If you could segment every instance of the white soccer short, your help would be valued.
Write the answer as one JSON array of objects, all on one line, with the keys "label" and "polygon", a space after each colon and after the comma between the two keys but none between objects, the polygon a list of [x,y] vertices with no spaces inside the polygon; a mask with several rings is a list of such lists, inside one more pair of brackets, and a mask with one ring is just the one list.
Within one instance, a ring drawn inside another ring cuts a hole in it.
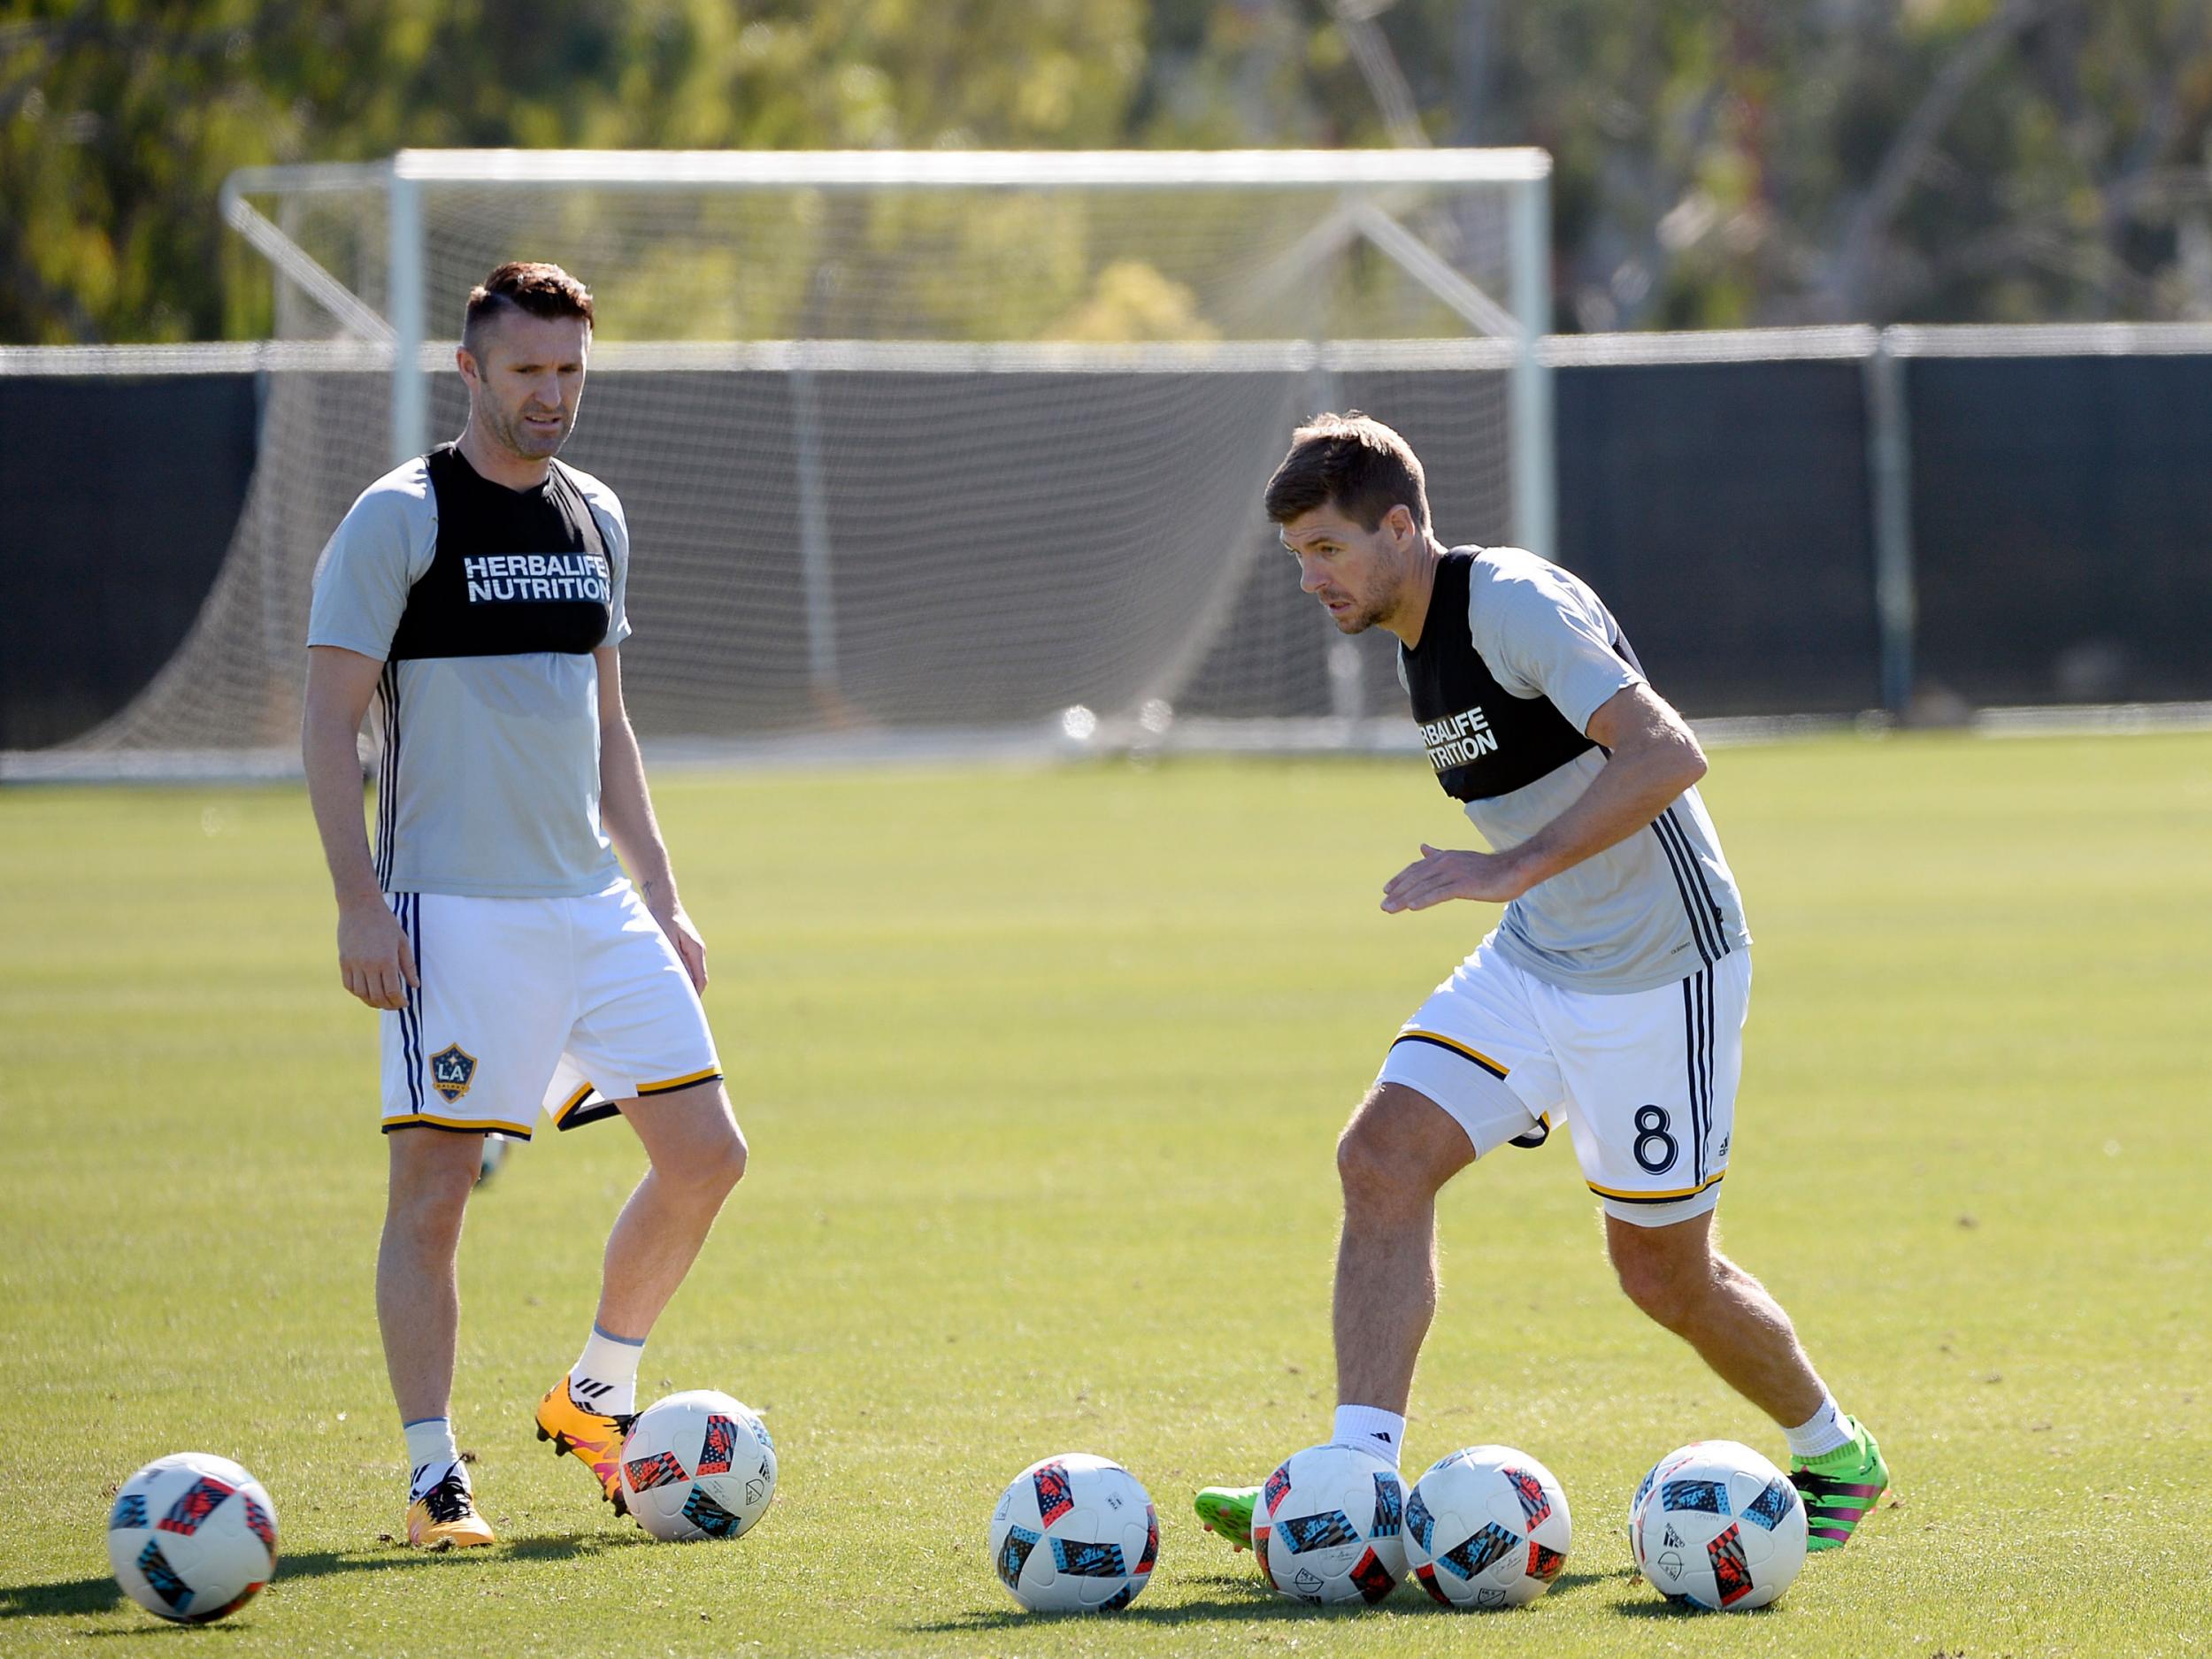
[{"label": "white soccer short", "polygon": [[409,937],[420,981],[404,1010],[382,1012],[383,1130],[420,1124],[457,1132],[492,1132],[527,1140],[541,1107],[563,1131],[616,1114],[619,1100],[664,1094],[719,1079],[720,1069],[704,1012],[677,953],[630,883],[625,879],[595,895],[557,898],[488,898],[436,894],[392,894],[387,897]]},{"label": "white soccer short", "polygon": [[[1728,1161],[1751,979],[1748,951],[1734,950],[1678,983],[1642,992],[1605,995],[1564,989],[1520,970],[1486,941],[1404,1025],[1376,1080],[1404,1085],[1434,1102],[1461,1124],[1481,1156],[1516,1137],[1548,1127],[1552,1112],[1564,1114],[1585,1180],[1609,1214],[1637,1225],[1664,1225],[1714,1209]],[[1501,1108],[1500,1092],[1486,1079],[1501,1080],[1514,1098]]]}]

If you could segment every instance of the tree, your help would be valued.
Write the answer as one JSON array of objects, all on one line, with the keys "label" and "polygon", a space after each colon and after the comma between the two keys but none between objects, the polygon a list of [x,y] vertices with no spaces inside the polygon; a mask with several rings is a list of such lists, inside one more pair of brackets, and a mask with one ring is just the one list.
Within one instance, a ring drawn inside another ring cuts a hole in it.
[{"label": "tree", "polygon": [[53,342],[202,337],[266,332],[268,286],[214,214],[219,181],[234,166],[273,161],[375,158],[408,146],[787,147],[1078,146],[1116,142],[1143,59],[1140,0],[776,0],[735,6],[720,0],[189,0],[157,6],[118,0],[35,0],[0,30],[0,339]]},{"label": "tree", "polygon": [[[1162,0],[1149,81],[1138,105],[1148,142],[1211,138],[1231,102],[1265,142],[1388,142],[1386,118],[1345,35],[1348,6],[1381,32],[1434,142],[1540,144],[1555,154],[1555,239],[1562,325],[1588,327],[1709,326],[1782,322],[2212,317],[2212,8],[2193,0],[1839,0],[1816,7],[1733,0],[1561,0],[1511,7],[1497,0],[1248,0],[1233,6]],[[1239,98],[1256,61],[1268,65],[1264,99]]]},{"label": "tree", "polygon": [[269,326],[266,278],[214,217],[220,179],[250,162],[380,157],[404,146],[843,147],[1535,143],[1554,152],[1557,314],[1568,327],[1694,326],[1821,320],[2212,317],[2212,9],[2200,0],[0,0],[0,339],[52,341],[256,335]]}]

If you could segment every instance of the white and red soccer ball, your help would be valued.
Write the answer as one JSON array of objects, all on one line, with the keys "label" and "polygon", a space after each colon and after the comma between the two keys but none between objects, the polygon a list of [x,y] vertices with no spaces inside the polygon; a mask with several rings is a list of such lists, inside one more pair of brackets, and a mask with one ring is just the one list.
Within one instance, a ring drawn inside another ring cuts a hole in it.
[{"label": "white and red soccer ball", "polygon": [[1545,1594],[1563,1566],[1571,1541],[1571,1523],[1563,1488],[1546,1467],[1525,1454],[1507,1447],[1486,1445],[1460,1449],[1440,1460],[1421,1476],[1406,1500],[1406,1562],[1424,1588],[1438,1602],[1458,1608],[1502,1609],[1523,1606]]},{"label": "white and red soccer ball", "polygon": [[1326,1444],[1297,1452],[1278,1467],[1263,1486],[1252,1517],[1252,1547],[1263,1576],[1272,1587],[1285,1594],[1314,1603],[1377,1602],[1388,1594],[1406,1571],[1403,1485],[1398,1471],[1367,1453]]},{"label": "white and red soccer ball", "polygon": [[1775,1465],[1748,1447],[1727,1440],[1692,1442],[1659,1461],[1640,1484],[1630,1505],[1629,1527],[1632,1555],[1644,1577],[1667,1597],[1709,1609],[1746,1610],[1768,1605],[1786,1591],[1802,1566],[1806,1555],[1807,1517],[1799,1492]]},{"label": "white and red soccer ball", "polygon": [[758,1522],[773,1502],[778,1464],[772,1440],[759,1416],[726,1393],[695,1389],[669,1395],[638,1414],[622,1448],[621,1484],[626,1509],[646,1532],[664,1540],[735,1540]]},{"label": "white and red soccer ball", "polygon": [[995,1506],[987,1538],[988,1551],[998,1578],[1018,1601],[1031,1611],[1107,1611],[1126,1607],[1148,1585],[1157,1558],[1160,1534],[1156,1511],[1143,1486],[1121,1465],[1102,1457],[1072,1452],[1038,1461],[1017,1475]]},{"label": "white and red soccer ball", "polygon": [[182,1453],[159,1458],[136,1471],[121,1487],[110,1514],[107,1534],[110,1560],[119,1586],[140,1606],[167,1621],[196,1624],[219,1619],[253,1598],[274,1573],[278,1555],[276,1511],[266,1490],[241,1464],[205,1453]]}]

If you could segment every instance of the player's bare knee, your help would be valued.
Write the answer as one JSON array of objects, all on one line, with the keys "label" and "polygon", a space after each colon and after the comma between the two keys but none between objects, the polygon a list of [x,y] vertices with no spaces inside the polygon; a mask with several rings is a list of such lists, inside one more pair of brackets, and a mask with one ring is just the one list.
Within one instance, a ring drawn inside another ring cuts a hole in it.
[{"label": "player's bare knee", "polygon": [[747,1170],[749,1149],[741,1130],[732,1122],[727,1135],[717,1143],[713,1162],[712,1175],[722,1196],[726,1196],[741,1179]]},{"label": "player's bare knee", "polygon": [[1433,1187],[1426,1184],[1388,1131],[1375,1120],[1363,1113],[1340,1134],[1336,1149],[1337,1167],[1347,1213],[1385,1215],[1420,1208],[1433,1197]]},{"label": "player's bare knee", "polygon": [[748,1145],[734,1122],[726,1118],[723,1128],[688,1145],[681,1156],[654,1164],[657,1177],[685,1190],[703,1203],[718,1205],[741,1181],[748,1164]]},{"label": "player's bare knee", "polygon": [[1629,1248],[1615,1250],[1613,1262],[1622,1290],[1641,1312],[1665,1329],[1679,1334],[1695,1327],[1713,1286],[1710,1262],[1672,1253]]},{"label": "player's bare knee", "polygon": [[458,1243],[471,1186],[443,1179],[430,1179],[392,1189],[388,1200],[386,1231],[419,1246]]},{"label": "player's bare knee", "polygon": [[1348,1202],[1365,1195],[1379,1178],[1374,1155],[1359,1132],[1356,1123],[1340,1133],[1335,1149],[1335,1161],[1340,1181]]},{"label": "player's bare knee", "polygon": [[393,1145],[388,1190],[388,1217],[412,1231],[457,1230],[480,1168],[481,1141],[447,1136],[435,1129],[412,1127],[396,1132],[411,1139]]},{"label": "player's bare knee", "polygon": [[1615,1260],[1616,1271],[1622,1291],[1640,1311],[1664,1328],[1677,1332],[1687,1322],[1691,1300],[1678,1277],[1663,1263],[1632,1256]]},{"label": "player's bare knee", "polygon": [[1474,1156],[1464,1132],[1432,1102],[1416,1092],[1391,1083],[1379,1083],[1367,1095],[1338,1141],[1337,1163],[1348,1214],[1366,1214],[1388,1218],[1424,1213],[1440,1188]]}]

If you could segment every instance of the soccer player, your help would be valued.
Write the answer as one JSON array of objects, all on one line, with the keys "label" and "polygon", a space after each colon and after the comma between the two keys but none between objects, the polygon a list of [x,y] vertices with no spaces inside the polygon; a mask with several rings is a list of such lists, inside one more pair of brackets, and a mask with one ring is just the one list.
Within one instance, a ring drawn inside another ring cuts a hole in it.
[{"label": "soccer player", "polygon": [[[619,1512],[618,1449],[632,1415],[641,1347],[696,1256],[747,1159],[698,995],[707,981],[704,945],[680,903],[622,696],[618,647],[626,635],[627,528],[618,498],[599,481],[554,459],[577,419],[595,312],[589,292],[557,265],[506,264],[469,296],[457,361],[470,398],[463,434],[388,473],[359,496],[325,548],[313,583],[303,746],[311,798],[337,898],[339,972],[347,990],[381,1013],[382,1125],[389,1148],[388,1204],[377,1263],[377,1304],[388,1367],[409,1451],[409,1543],[439,1548],[490,1544],[448,1417],[458,1319],[457,1245],[488,1132],[527,1140],[541,1104],[561,1130],[618,1115],[637,1133],[651,1161],[608,1238],[596,1316],[580,1357],[537,1406],[538,1438],[581,1460]],[[373,853],[365,833],[357,734],[373,696],[383,741]]]},{"label": "soccer player", "polygon": [[[1568,1122],[1583,1178],[1601,1205],[1611,1262],[1627,1296],[1783,1428],[1809,1514],[1810,1549],[1839,1548],[1888,1484],[1874,1438],[1840,1410],[1771,1294],[1716,1248],[1712,1225],[1729,1155],[1751,973],[1748,934],[1735,884],[1695,787],[1707,762],[1685,722],[1649,686],[1618,624],[1589,587],[1565,570],[1517,549],[1444,548],[1432,532],[1422,465],[1402,436],[1357,412],[1320,416],[1298,431],[1263,499],[1311,594],[1345,635],[1380,626],[1397,636],[1399,668],[1435,776],[1495,850],[1429,848],[1385,884],[1380,908],[1394,915],[1458,899],[1505,903],[1498,926],[1406,1022],[1337,1145],[1344,1212],[1333,1296],[1338,1395],[1333,1440],[1398,1464],[1416,1358],[1435,1309],[1435,1194],[1459,1171],[1500,1148],[1540,1146],[1557,1114]],[[1206,1488],[1195,1503],[1207,1527],[1247,1548],[1256,1488]]]}]

